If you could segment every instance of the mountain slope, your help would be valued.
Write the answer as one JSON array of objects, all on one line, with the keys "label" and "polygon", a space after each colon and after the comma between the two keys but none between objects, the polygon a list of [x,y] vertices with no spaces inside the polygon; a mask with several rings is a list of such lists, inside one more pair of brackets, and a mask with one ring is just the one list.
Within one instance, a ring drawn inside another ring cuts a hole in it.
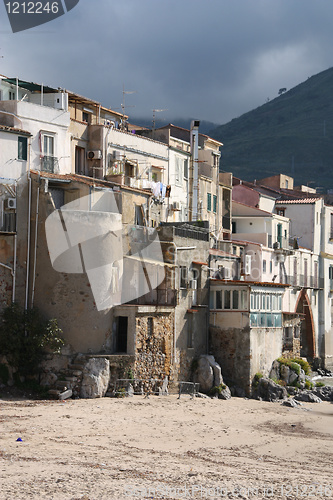
[{"label": "mountain slope", "polygon": [[209,132],[211,136],[223,142],[222,155],[222,170],[232,171],[235,176],[248,180],[258,179],[280,173],[294,176],[296,184],[308,184],[312,187],[320,186],[326,188],[333,188],[333,67],[314,76],[271,101]]}]

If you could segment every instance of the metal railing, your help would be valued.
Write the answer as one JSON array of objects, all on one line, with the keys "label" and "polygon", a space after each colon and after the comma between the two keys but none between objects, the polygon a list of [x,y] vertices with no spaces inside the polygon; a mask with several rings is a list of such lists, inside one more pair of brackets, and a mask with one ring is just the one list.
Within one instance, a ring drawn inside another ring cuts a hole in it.
[{"label": "metal railing", "polygon": [[286,277],[286,282],[292,286],[302,288],[306,288],[323,289],[324,287],[324,278],[320,278],[313,276],[305,276],[303,275],[291,276],[290,275]]},{"label": "metal railing", "polygon": [[59,165],[58,159],[57,157],[49,156],[45,156],[41,158],[41,170],[45,172],[54,173],[56,173],[58,170],[58,163]]}]

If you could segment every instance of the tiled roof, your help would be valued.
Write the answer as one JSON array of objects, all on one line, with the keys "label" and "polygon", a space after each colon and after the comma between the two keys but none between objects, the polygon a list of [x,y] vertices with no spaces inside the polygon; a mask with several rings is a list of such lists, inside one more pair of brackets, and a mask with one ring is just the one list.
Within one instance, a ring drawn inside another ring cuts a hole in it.
[{"label": "tiled roof", "polygon": [[297,198],[299,199],[289,200],[278,200],[277,199],[276,204],[282,204],[280,205],[289,204],[312,204],[316,202],[316,201],[321,198],[300,198],[302,199]]},{"label": "tiled roof", "polygon": [[12,133],[28,135],[30,136],[32,135],[30,132],[20,129],[17,128],[4,125],[1,125],[0,123],[0,130],[1,130]]}]

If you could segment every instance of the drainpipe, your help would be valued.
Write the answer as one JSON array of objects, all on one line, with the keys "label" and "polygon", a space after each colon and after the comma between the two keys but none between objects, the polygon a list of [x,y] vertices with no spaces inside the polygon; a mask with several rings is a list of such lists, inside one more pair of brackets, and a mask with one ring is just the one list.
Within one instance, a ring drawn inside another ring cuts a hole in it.
[{"label": "drainpipe", "polygon": [[29,174],[28,180],[29,180],[28,208],[27,241],[27,248],[26,269],[26,280],[25,301],[25,310],[29,309],[28,308],[28,300],[29,278],[30,256],[30,238],[31,222],[30,217],[31,219],[31,191],[32,189],[30,171]]},{"label": "drainpipe", "polygon": [[[33,308],[35,289],[36,274],[37,254],[37,250],[38,230],[39,208],[40,187],[38,186],[37,190],[36,209],[35,230],[34,251],[34,259],[33,276],[32,291],[31,304],[31,308]],[[39,180],[40,182],[40,177]]]},{"label": "drainpipe", "polygon": [[200,121],[194,119],[191,123],[191,129],[190,138],[191,150],[193,169],[193,188],[192,211],[192,215],[191,220],[195,221],[198,220],[198,199],[199,189],[198,166],[198,149],[199,129]]}]

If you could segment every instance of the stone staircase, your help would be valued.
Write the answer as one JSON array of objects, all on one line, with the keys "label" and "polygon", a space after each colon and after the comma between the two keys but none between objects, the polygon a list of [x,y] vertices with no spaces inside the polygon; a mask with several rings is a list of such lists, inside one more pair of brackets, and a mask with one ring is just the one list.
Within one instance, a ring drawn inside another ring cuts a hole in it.
[{"label": "stone staircase", "polygon": [[58,374],[58,378],[54,384],[54,386],[48,391],[49,395],[55,399],[66,399],[69,397],[79,397],[80,393],[80,389],[82,380],[83,369],[86,362],[86,358],[82,355],[78,355],[66,369],[62,369]]}]

